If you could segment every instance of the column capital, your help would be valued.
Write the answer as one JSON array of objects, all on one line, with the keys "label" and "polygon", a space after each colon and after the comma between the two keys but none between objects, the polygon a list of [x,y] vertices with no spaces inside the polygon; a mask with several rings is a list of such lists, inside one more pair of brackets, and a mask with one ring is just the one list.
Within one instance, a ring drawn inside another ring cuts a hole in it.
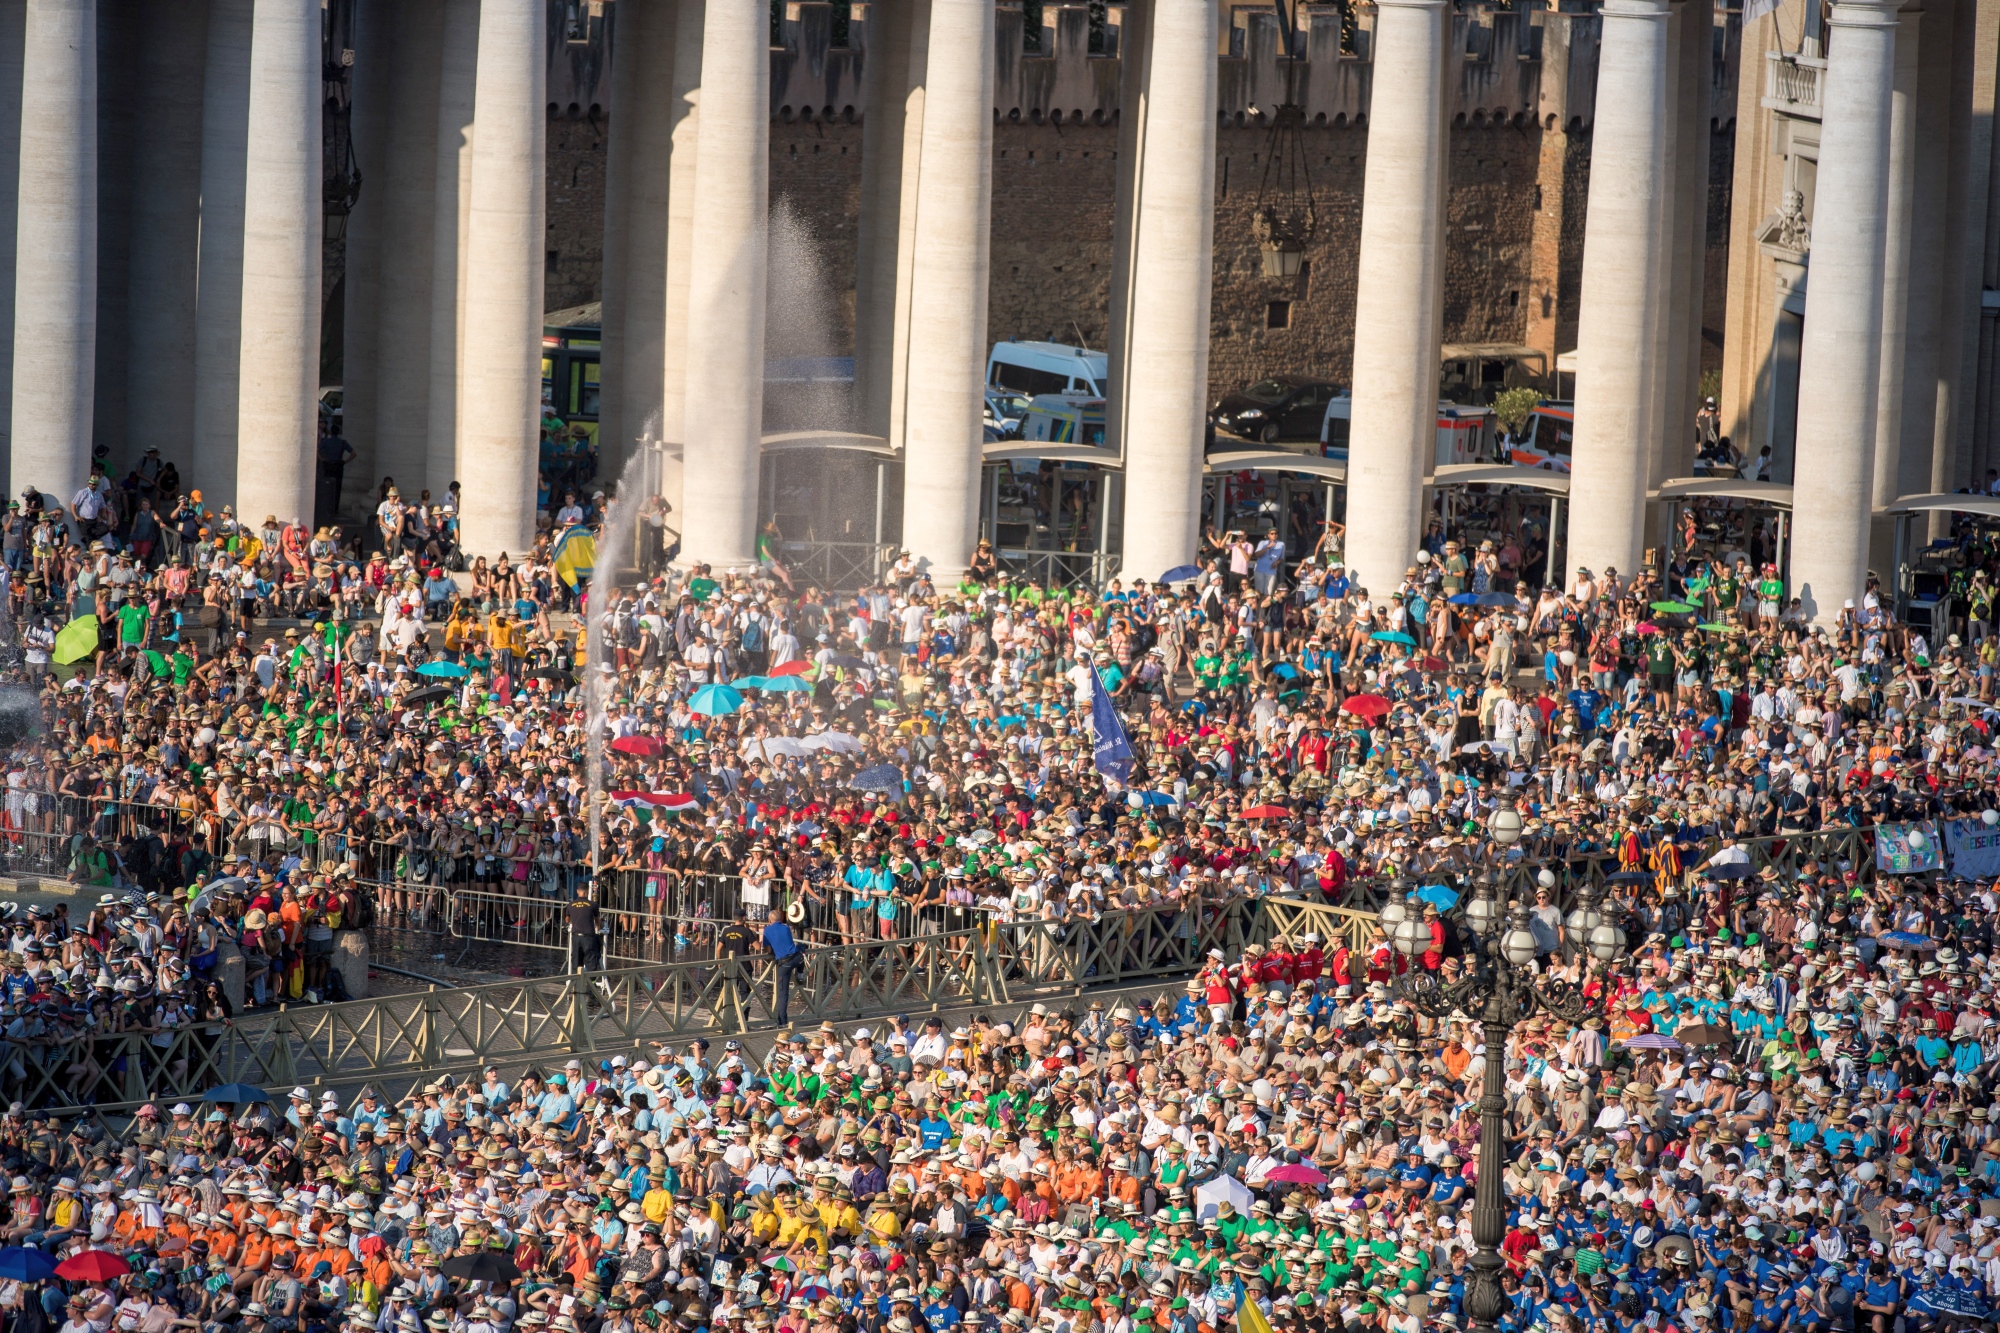
[{"label": "column capital", "polygon": [[1665,20],[1669,15],[1669,0],[1605,0],[1600,9],[1601,17],[1607,19],[1616,18],[1642,20]]},{"label": "column capital", "polygon": [[1375,0],[1375,8],[1380,9],[1392,8],[1437,11],[1445,8],[1446,0]]},{"label": "column capital", "polygon": [[1828,21],[1830,27],[1879,28],[1894,28],[1899,21],[1897,0],[1836,0],[1831,9]]}]

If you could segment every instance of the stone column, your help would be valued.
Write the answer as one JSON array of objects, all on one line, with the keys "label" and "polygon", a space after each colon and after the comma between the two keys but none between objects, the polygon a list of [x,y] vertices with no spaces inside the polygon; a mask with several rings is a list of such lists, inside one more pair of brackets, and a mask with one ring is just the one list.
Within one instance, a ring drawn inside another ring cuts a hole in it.
[{"label": "stone column", "polygon": [[1131,371],[1133,314],[1138,235],[1137,218],[1149,97],[1152,4],[1134,0],[1124,8],[1117,35],[1120,80],[1116,178],[1114,185],[1110,297],[1106,339],[1107,351],[1105,442],[1121,459],[1126,456],[1124,411]]},{"label": "stone column", "polygon": [[679,5],[672,0],[654,0],[653,4],[615,11],[612,104],[605,214],[605,276],[603,284],[603,380],[599,437],[599,483],[614,486],[638,437],[661,430],[669,228],[675,107],[675,55]]},{"label": "stone column", "polygon": [[1670,21],[1670,93],[1672,148],[1668,158],[1670,185],[1663,261],[1670,273],[1662,290],[1672,295],[1664,303],[1666,334],[1662,448],[1656,457],[1655,482],[1692,475],[1696,447],[1694,420],[1699,410],[1711,140],[1711,84],[1713,64],[1714,0],[1682,0]]},{"label": "stone column", "polygon": [[131,337],[130,270],[138,88],[140,80],[142,19],[152,7],[137,0],[96,0],[97,14],[97,261],[91,458],[103,457],[105,469],[115,483],[139,457],[124,457],[128,427],[127,398]]},{"label": "stone column", "polygon": [[1207,394],[1216,126],[1217,24],[1207,0],[1152,0],[1146,21],[1147,72],[1133,218],[1130,326],[1124,332],[1126,381],[1115,389],[1122,403],[1125,504],[1121,572],[1128,578],[1157,579],[1165,570],[1194,560],[1198,539]]},{"label": "stone column", "polygon": [[683,563],[708,563],[718,570],[748,566],[755,558],[761,439],[768,248],[768,144],[769,100],[768,9],[758,0],[707,0],[704,21],[694,225],[689,258],[688,330],[684,404]]},{"label": "stone column", "polygon": [[988,309],[995,13],[988,0],[932,0],[926,55],[926,85],[908,317],[907,385],[921,386],[922,402],[907,402],[903,430],[905,466],[903,540],[940,586],[957,580],[969,561],[978,530]]},{"label": "stone column", "polygon": [[[1917,149],[1917,105],[1922,15],[1921,6],[1909,6],[1898,14],[1889,120],[1880,357],[1873,446],[1871,510],[1881,511],[1906,492],[1902,483],[1911,470],[1905,458],[1904,439],[1906,373],[1910,369],[1905,356],[1910,321]],[[1894,557],[1894,518],[1877,516],[1871,520],[1870,563],[1885,570]],[[1923,477],[1929,481],[1929,440],[1925,438],[1921,451]]]},{"label": "stone column", "polygon": [[129,284],[131,329],[127,379],[128,400],[142,409],[129,415],[127,455],[136,461],[147,447],[157,447],[187,481],[192,475],[198,254],[200,245],[203,75],[207,37],[207,3],[147,7],[143,11],[140,50],[140,112],[136,119]]},{"label": "stone column", "polygon": [[[856,274],[856,345],[854,403],[860,430],[901,439],[903,370],[907,339],[907,295],[915,249],[913,233],[924,104],[923,68],[928,39],[930,0],[876,0],[870,6],[866,30],[867,114],[864,118]],[[1130,69],[1130,53],[1126,50],[1121,68]]]},{"label": "stone column", "polygon": [[1794,531],[1789,582],[1813,622],[1830,626],[1849,598],[1859,603],[1865,585],[1883,318],[1883,269],[1889,225],[1890,130],[1896,59],[1896,12],[1886,0],[1838,0],[1832,11],[1810,269],[1801,347],[1798,438],[1811,446],[1811,465],[1799,467],[1794,483]]},{"label": "stone column", "polygon": [[460,475],[457,458],[464,303],[480,0],[445,0],[438,82],[438,116],[434,144],[436,155],[433,172],[434,214],[432,240],[428,417],[426,485],[439,495]]},{"label": "stone column", "polygon": [[[376,474],[394,477],[402,494],[415,498],[426,487],[429,467],[429,397],[431,390],[432,265],[435,257],[437,128],[445,11],[443,0],[404,1],[391,9],[393,41],[387,103],[390,121],[376,178],[363,184],[379,192],[383,233],[378,237],[376,265],[381,294],[376,303]],[[443,499],[442,488],[432,486],[434,500]]]},{"label": "stone column", "polygon": [[[1951,141],[1953,34],[1958,0],[1925,0],[1921,34],[1915,136],[1919,147],[1913,193],[1910,276],[1906,306],[1903,439],[1899,493],[1912,494],[1951,488],[1934,484],[1935,442],[1943,352],[1942,330],[1945,311],[1944,277],[1949,252],[1947,216],[1951,155],[1930,148]],[[1924,537],[1947,535],[1951,515],[1932,515],[1939,528],[1920,532]]]},{"label": "stone column", "polygon": [[540,336],[543,314],[543,286],[546,104],[545,6],[537,0],[484,0],[479,19],[475,123],[468,236],[459,445],[462,489],[461,542],[470,555],[519,555],[531,546],[535,532],[540,405]]},{"label": "stone column", "polygon": [[1598,86],[1620,95],[1598,99],[1594,123],[1579,315],[1577,384],[1568,552],[1571,571],[1585,567],[1600,575],[1609,567],[1628,578],[1641,564],[1653,424],[1649,416],[1659,364],[1656,275],[1661,247],[1666,132],[1667,10],[1666,0],[1606,0],[1602,12]]},{"label": "stone column", "polygon": [[678,532],[684,528],[683,461],[686,437],[684,414],[687,386],[689,271],[693,251],[698,155],[698,114],[702,69],[705,8],[703,0],[679,0],[674,60],[667,235],[666,301],[662,345],[661,439],[665,442],[656,491],[670,506],[669,526]]},{"label": "stone column", "polygon": [[10,440],[10,497],[32,483],[67,507],[86,477],[92,436],[97,292],[97,18],[95,0],[27,0],[22,65],[33,74],[22,83],[12,402],[34,405]]},{"label": "stone column", "polygon": [[241,346],[236,493],[239,518],[253,524],[275,514],[279,522],[310,521],[313,513],[321,320],[322,138],[322,18],[318,0],[257,0],[252,42],[243,239]]},{"label": "stone column", "polygon": [[27,0],[0,0],[0,447],[10,438],[15,274],[20,170],[20,132],[23,83],[23,47]]},{"label": "stone column", "polygon": [[1440,369],[1443,195],[1445,190],[1443,74],[1446,15],[1443,0],[1379,0],[1376,23],[1357,284],[1346,546],[1351,577],[1378,599],[1392,595],[1415,556],[1422,534],[1422,496],[1435,441]]},{"label": "stone column", "polygon": [[343,487],[350,478],[369,494],[369,508],[381,476],[394,470],[384,466],[378,450],[380,340],[384,285],[380,266],[389,228],[382,167],[394,114],[393,99],[399,0],[355,0],[353,41],[356,58],[350,78],[350,138],[363,183],[345,222],[343,283],[342,433],[356,455],[344,468]]},{"label": "stone column", "polygon": [[253,0],[210,0],[204,79],[200,189],[201,205],[196,318],[193,467],[187,481],[213,509],[235,501],[237,426],[241,340],[243,233]]}]

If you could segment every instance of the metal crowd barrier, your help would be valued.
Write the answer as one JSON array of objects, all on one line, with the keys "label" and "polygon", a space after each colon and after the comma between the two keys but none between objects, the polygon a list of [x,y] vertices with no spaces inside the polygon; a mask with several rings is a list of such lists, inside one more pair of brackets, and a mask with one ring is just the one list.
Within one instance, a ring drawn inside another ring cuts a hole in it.
[{"label": "metal crowd barrier", "polygon": [[[289,830],[275,822],[239,833],[214,815],[166,806],[19,789],[10,791],[0,829],[0,874],[71,877],[83,837],[109,843],[149,828],[170,842],[200,828],[224,851],[266,855],[274,845],[312,869],[347,862],[357,883],[374,895],[377,922],[390,928],[532,948],[565,948],[552,925],[590,873],[586,863],[502,855],[485,864],[396,841]],[[817,886],[749,883],[734,873],[641,868],[598,875],[598,906],[613,923],[614,955],[635,961],[664,962],[714,957],[722,924],[746,907],[756,923],[771,905],[789,911],[802,938],[829,945],[952,931],[962,925],[940,908],[921,908],[904,898],[888,923],[870,911],[840,920],[848,890],[835,878]],[[1773,866],[1785,882],[1793,881],[1807,862],[1846,863],[1864,884],[1874,881],[1873,830],[1841,828],[1741,839],[1754,869]],[[1615,851],[1552,854],[1529,841],[1525,856],[1502,871],[1508,892],[1531,896],[1543,871],[1554,877],[1558,904],[1567,910],[1580,887],[1601,884],[1622,869]],[[1332,896],[1336,905],[1360,911],[1378,911],[1389,894],[1389,880],[1375,877],[1350,880]],[[1684,870],[1699,864],[1721,845],[1713,839],[1680,850]],[[1415,875],[1421,884],[1458,877],[1465,869],[1440,866]],[[159,887],[156,874],[139,880],[145,888]]]}]

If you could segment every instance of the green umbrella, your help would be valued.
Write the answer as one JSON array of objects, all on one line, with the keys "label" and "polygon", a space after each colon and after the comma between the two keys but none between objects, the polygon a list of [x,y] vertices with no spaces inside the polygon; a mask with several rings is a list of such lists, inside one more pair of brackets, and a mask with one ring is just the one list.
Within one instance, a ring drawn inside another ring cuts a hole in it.
[{"label": "green umbrella", "polygon": [[72,620],[60,630],[56,636],[52,661],[61,666],[81,661],[95,653],[98,647],[99,623],[96,615],[83,615]]},{"label": "green umbrella", "polygon": [[1738,626],[1717,622],[1707,622],[1699,624],[1698,628],[1705,631],[1718,633],[1731,634],[1741,632]]},{"label": "green umbrella", "polygon": [[1684,614],[1692,612],[1697,608],[1685,603],[1674,601],[1664,601],[1651,604],[1651,610],[1657,613],[1666,614]]}]

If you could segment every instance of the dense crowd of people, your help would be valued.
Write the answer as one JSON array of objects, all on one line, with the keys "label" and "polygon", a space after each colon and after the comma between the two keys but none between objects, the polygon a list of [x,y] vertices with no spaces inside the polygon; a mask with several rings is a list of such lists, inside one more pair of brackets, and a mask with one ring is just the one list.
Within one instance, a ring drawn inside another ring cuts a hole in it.
[{"label": "dense crowd of people", "polygon": [[[764,1333],[1154,1333],[1462,1329],[1481,1154],[1478,1102],[1490,1062],[1502,1072],[1507,1333],[1925,1333],[1990,1325],[2000,1272],[1993,881],[1940,854],[1950,820],[1977,829],[1994,800],[1990,542],[1968,529],[1949,621],[1916,633],[1869,587],[1832,628],[1802,624],[1776,572],[1720,559],[1529,586],[1522,552],[1435,535],[1394,590],[1352,586],[1334,526],[1305,560],[1270,537],[1217,532],[1194,578],[1059,590],[1016,579],[987,546],[947,585],[904,553],[855,594],[810,588],[782,565],[661,572],[602,594],[567,582],[558,529],[532,551],[454,572],[425,504],[386,495],[365,540],[237,521],[169,488],[105,510],[77,543],[36,496],[0,529],[21,652],[14,703],[38,728],[10,751],[0,856],[90,885],[90,910],[8,911],[0,990],[0,1144],[11,1186],[7,1241],[61,1258],[108,1249],[133,1271],[48,1281],[0,1256],[7,1333],[339,1328],[376,1333]],[[158,1099],[117,1136],[67,1112],[177,1080],[244,1007],[341,997],[340,932],[470,930],[562,965],[742,954],[786,987],[810,950],[893,937],[957,948],[989,931],[1051,949],[1123,907],[1191,923],[1232,898],[1379,902],[1390,884],[1418,896],[1426,946],[1405,958],[1386,937],[1301,931],[1223,954],[1161,994],[1044,1002],[1007,1015],[780,1027],[768,1053],[702,1043],[427,1083],[410,1096],[224,1105]],[[1586,1016],[1538,1012],[1505,1036],[1409,1003],[1412,971],[1455,982],[1481,965],[1455,900],[1486,869],[1545,871],[1528,911],[1535,984],[1587,996]],[[1566,917],[1568,888],[1601,880],[1632,946],[1626,958],[1592,962]],[[602,500],[564,493],[564,528],[598,522]],[[230,953],[247,962],[240,1006],[220,977]]]}]

